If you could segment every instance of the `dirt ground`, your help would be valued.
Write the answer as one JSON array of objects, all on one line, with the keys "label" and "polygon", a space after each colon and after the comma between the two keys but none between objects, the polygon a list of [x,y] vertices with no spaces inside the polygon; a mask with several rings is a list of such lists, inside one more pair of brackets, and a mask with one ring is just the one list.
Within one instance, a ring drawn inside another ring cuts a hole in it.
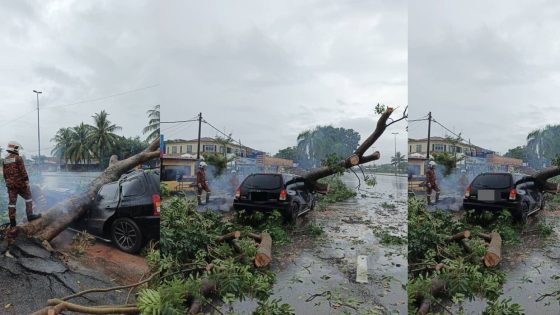
[{"label": "dirt ground", "polygon": [[67,256],[70,264],[79,264],[108,276],[116,283],[123,284],[129,284],[138,282],[140,278],[146,275],[149,269],[143,256],[129,254],[120,250],[111,244],[100,240],[96,240],[95,244],[87,248],[84,254],[80,255],[75,254],[72,250],[71,240],[75,233],[67,229],[51,242],[52,246],[57,250],[64,252]]}]

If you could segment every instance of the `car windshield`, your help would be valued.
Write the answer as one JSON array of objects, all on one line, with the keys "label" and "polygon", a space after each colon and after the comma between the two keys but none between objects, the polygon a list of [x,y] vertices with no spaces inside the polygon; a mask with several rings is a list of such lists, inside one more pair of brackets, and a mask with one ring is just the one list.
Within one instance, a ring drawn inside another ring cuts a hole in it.
[{"label": "car windshield", "polygon": [[493,189],[503,189],[511,187],[511,174],[481,174],[473,181],[472,185],[474,188]]},{"label": "car windshield", "polygon": [[248,176],[243,185],[247,188],[253,188],[267,190],[279,189],[282,185],[282,178],[280,175],[272,174],[255,174],[255,175]]}]

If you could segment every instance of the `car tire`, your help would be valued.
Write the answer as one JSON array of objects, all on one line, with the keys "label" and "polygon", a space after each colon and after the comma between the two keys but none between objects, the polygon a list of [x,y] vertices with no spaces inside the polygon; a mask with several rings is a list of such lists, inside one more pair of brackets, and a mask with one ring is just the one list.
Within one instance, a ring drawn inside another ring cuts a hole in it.
[{"label": "car tire", "polygon": [[290,205],[290,207],[285,215],[287,222],[292,224],[297,222],[298,215],[299,213],[299,204],[296,202],[292,202]]},{"label": "car tire", "polygon": [[140,229],[136,222],[129,218],[118,218],[111,224],[111,237],[113,242],[119,249],[128,253],[137,253],[142,247],[144,238]]},{"label": "car tire", "polygon": [[527,223],[528,216],[529,210],[529,206],[526,202],[522,202],[520,208],[519,207],[519,212],[517,216],[519,220],[520,220],[524,223]]}]

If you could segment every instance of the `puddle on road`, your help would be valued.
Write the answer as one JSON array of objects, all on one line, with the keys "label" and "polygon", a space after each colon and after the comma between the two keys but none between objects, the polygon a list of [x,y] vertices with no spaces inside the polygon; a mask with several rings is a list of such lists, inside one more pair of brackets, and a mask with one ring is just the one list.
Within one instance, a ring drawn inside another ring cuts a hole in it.
[{"label": "puddle on road", "polygon": [[[381,245],[374,232],[382,230],[397,236],[406,236],[407,199],[407,177],[377,175],[377,186],[368,188],[363,182],[357,197],[331,206],[325,211],[315,211],[309,215],[315,224],[322,226],[325,233],[321,239],[313,242],[308,239],[294,241],[303,241],[312,244],[304,245],[293,244],[282,250],[287,252],[279,255],[283,261],[274,261],[277,278],[271,298],[281,298],[283,303],[289,303],[295,310],[296,314],[407,314],[407,295],[403,287],[407,279],[406,245]],[[368,277],[368,284],[356,283],[356,272],[358,255],[367,255]],[[241,302],[235,302],[232,306],[235,311],[244,314],[251,314],[258,304],[253,299]],[[356,187],[358,182],[354,175],[346,174],[343,179],[349,187]]]}]

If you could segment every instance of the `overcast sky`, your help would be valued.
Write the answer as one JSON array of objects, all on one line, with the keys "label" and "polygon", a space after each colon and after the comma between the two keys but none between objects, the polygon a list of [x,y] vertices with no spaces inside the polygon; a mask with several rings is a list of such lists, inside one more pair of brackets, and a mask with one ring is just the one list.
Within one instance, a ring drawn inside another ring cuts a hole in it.
[{"label": "overcast sky", "polygon": [[[560,123],[560,38],[558,34],[560,27],[560,3],[556,1],[516,1],[514,6],[511,1],[457,1],[430,0],[426,1],[409,1],[409,65],[410,119],[419,118],[431,111],[434,118],[456,132],[460,132],[474,144],[504,153],[510,148],[525,144],[527,134],[534,129]],[[427,137],[427,122],[411,123],[409,130],[411,137]],[[444,130],[435,124],[432,135],[444,136]]]},{"label": "overcast sky", "polygon": [[[0,147],[5,148],[9,140],[20,141],[29,156],[37,153],[37,118],[35,89],[44,92],[40,97],[41,131],[41,153],[50,155],[53,144],[50,140],[59,128],[75,126],[81,122],[92,123],[91,116],[104,109],[110,114],[109,119],[124,128],[118,134],[128,136],[142,135],[141,130],[147,122],[146,111],[159,103],[157,87],[147,88],[158,84],[158,72],[159,49],[157,43],[157,9],[153,1],[0,1],[0,101]],[[87,103],[65,106],[76,102],[100,98],[133,90],[138,91]]]},{"label": "overcast sky", "polygon": [[[374,129],[377,118],[372,110],[377,102],[400,107],[397,117],[407,104],[407,4],[403,1],[371,1],[299,0],[295,1],[170,1],[160,8],[161,34],[161,61],[162,121],[191,119],[201,111],[205,120],[247,145],[273,154],[282,148],[296,145],[296,137],[301,132],[319,125],[329,125],[356,129],[364,140]],[[382,153],[382,161],[387,162],[394,153],[394,138],[391,132],[400,132],[397,138],[398,150],[405,153],[407,140],[405,121],[390,127],[374,147]],[[196,122],[179,125],[164,125],[161,130],[167,138],[194,138],[198,135]],[[203,124],[202,135],[213,137],[218,133]]]}]

